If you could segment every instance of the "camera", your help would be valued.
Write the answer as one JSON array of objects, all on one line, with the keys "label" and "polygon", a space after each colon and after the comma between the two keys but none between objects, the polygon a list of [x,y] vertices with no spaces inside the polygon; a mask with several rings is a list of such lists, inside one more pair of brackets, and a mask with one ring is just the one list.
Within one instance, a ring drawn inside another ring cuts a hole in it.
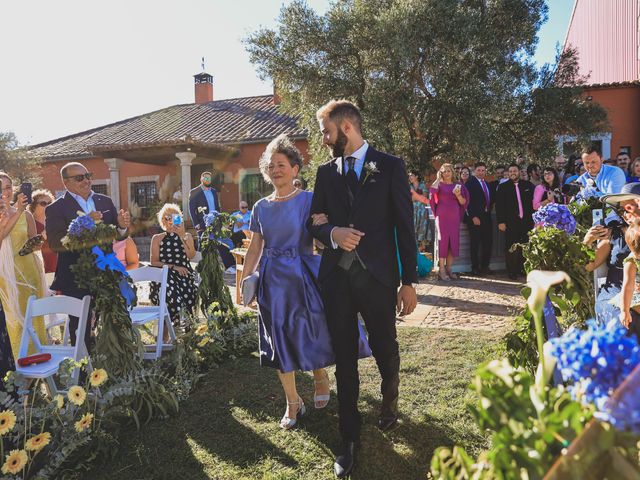
[{"label": "camera", "polygon": [[562,187],[562,193],[565,195],[570,196],[574,196],[579,193],[582,187],[583,186],[579,183],[575,182],[570,182],[572,183],[564,184]]}]

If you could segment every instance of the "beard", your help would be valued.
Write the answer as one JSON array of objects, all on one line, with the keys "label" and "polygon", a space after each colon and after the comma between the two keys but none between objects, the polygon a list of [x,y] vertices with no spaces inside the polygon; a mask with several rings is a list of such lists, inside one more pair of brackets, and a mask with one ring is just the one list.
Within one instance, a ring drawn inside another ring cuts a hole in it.
[{"label": "beard", "polygon": [[332,156],[335,158],[344,156],[344,151],[348,140],[345,134],[339,129],[338,130],[337,136],[334,144],[328,146],[330,150]]},{"label": "beard", "polygon": [[211,181],[204,181],[202,182],[203,186],[208,187],[210,187],[212,183]]}]

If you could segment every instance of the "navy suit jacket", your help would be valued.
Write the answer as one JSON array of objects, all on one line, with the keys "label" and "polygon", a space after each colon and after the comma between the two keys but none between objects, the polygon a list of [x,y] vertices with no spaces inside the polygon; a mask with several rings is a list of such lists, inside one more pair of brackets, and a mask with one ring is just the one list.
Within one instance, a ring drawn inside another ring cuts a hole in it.
[{"label": "navy suit jacket", "polygon": [[[399,283],[398,252],[402,266],[402,284],[417,283],[417,249],[414,230],[413,209],[405,165],[401,159],[378,151],[368,146],[360,179],[360,187],[356,197],[352,198],[342,171],[342,159],[334,159],[318,168],[310,213],[326,213],[330,223],[314,227],[310,217],[307,222],[307,227],[311,234],[326,246],[323,252],[318,280],[323,281],[337,265],[343,253],[343,249],[331,247],[330,233],[333,228],[350,226],[365,233],[356,249],[357,253],[367,269],[377,280],[389,287],[396,287]],[[380,173],[373,173],[365,180],[367,164],[374,163]]]},{"label": "navy suit jacket", "polygon": [[[194,228],[199,231],[205,229],[204,217],[209,211],[209,206],[204,192],[200,185],[190,191],[189,200],[189,212]],[[213,194],[215,209],[220,212],[220,205],[216,190],[211,186],[211,190]],[[197,211],[201,207],[207,208],[204,212]]]},{"label": "navy suit jacket", "polygon": [[487,210],[490,212],[492,208],[494,200],[494,192],[492,187],[489,183],[485,181],[489,195],[489,205],[487,206],[486,198],[480,182],[476,177],[471,176],[467,181],[465,185],[470,195],[470,200],[467,209],[468,220],[470,221],[474,217],[481,217]]},{"label": "navy suit jacket", "polygon": [[[66,192],[64,196],[59,198],[45,209],[45,228],[49,245],[52,250],[58,253],[58,260],[54,280],[50,289],[60,291],[66,294],[75,296],[89,293],[78,288],[75,282],[74,275],[69,268],[76,263],[79,257],[78,253],[69,251],[62,245],[61,240],[66,235],[69,224],[78,216],[77,212],[83,210],[70,193]],[[103,223],[117,225],[117,217],[118,213],[111,199],[104,195],[94,193],[93,198],[96,210],[103,213]]]}]

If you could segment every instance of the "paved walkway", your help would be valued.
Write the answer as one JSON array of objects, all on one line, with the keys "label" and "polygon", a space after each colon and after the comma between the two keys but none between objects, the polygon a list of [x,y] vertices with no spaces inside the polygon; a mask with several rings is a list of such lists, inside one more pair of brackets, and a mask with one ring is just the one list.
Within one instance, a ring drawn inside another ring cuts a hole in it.
[{"label": "paved walkway", "polygon": [[[470,330],[503,331],[508,328],[510,320],[524,303],[520,293],[521,284],[510,280],[504,275],[495,275],[485,278],[465,277],[449,282],[440,281],[434,274],[426,279],[422,279],[417,287],[418,306],[412,314],[398,320],[398,326],[441,328],[450,328]],[[225,274],[225,281],[231,290],[232,298],[235,298],[235,276]]]},{"label": "paved walkway", "polygon": [[490,331],[505,330],[509,325],[510,320],[525,301],[520,294],[521,284],[510,280],[504,275],[495,275],[485,278],[465,277],[449,282],[440,281],[433,275],[427,279],[423,279],[417,287],[418,299],[418,306],[412,314],[403,318],[398,322],[398,326],[406,326],[440,328],[451,328],[471,330],[486,330]]}]

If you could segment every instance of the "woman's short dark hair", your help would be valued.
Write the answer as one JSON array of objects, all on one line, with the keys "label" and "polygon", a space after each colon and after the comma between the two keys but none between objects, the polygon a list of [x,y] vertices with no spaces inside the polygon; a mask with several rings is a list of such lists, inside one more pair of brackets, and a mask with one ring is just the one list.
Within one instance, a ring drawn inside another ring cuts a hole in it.
[{"label": "woman's short dark hair", "polygon": [[271,183],[268,173],[269,164],[273,155],[278,153],[286,156],[291,167],[298,166],[299,172],[302,168],[303,164],[303,159],[302,155],[286,134],[281,134],[270,142],[261,156],[259,162],[259,168],[266,182]]}]

